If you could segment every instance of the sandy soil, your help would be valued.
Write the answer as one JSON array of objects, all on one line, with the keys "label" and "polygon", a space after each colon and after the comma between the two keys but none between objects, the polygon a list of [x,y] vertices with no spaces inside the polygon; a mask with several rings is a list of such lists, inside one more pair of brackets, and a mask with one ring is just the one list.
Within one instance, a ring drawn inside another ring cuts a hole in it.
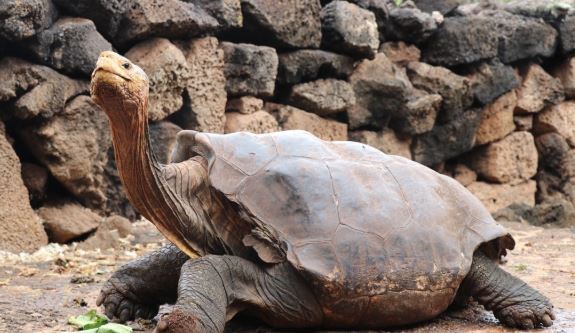
[{"label": "sandy soil", "polygon": [[[16,255],[0,254],[0,332],[59,332],[74,331],[73,327],[66,324],[67,318],[72,315],[77,315],[95,307],[95,301],[101,285],[115,269],[119,265],[160,246],[161,239],[153,227],[144,223],[138,223],[136,234],[121,244],[120,250],[82,252],[73,246],[50,245],[32,255]],[[516,239],[517,247],[509,256],[504,268],[525,280],[551,298],[556,308],[557,319],[553,327],[537,332],[575,332],[575,230],[561,229],[546,229],[519,223],[505,223]],[[395,331],[403,332],[513,332],[499,326],[495,318],[476,304],[463,310],[450,310],[435,320],[413,327]],[[227,332],[273,332],[265,328],[243,323],[229,324]],[[136,332],[151,332],[152,323],[148,322],[131,323]]]}]

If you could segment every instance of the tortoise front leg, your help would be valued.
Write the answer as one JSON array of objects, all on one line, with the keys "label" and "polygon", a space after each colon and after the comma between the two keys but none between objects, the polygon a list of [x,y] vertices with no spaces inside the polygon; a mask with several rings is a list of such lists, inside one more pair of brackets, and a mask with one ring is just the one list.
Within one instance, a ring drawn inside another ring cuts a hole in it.
[{"label": "tortoise front leg", "polygon": [[238,257],[210,255],[186,262],[182,268],[178,289],[178,300],[170,313],[163,316],[157,326],[156,332],[166,333],[213,332],[223,332],[226,322],[234,317],[239,312],[246,312],[277,328],[295,328],[316,327],[321,324],[323,316],[321,308],[308,286],[296,272],[288,264],[278,264],[265,269],[251,262]]},{"label": "tortoise front leg", "polygon": [[473,297],[488,310],[492,310],[495,316],[506,326],[524,329],[530,329],[541,326],[551,326],[554,318],[553,307],[548,298],[537,291],[518,278],[501,269],[496,261],[489,258],[479,250],[474,255],[472,266],[462,285],[463,290]]},{"label": "tortoise front leg", "polygon": [[106,315],[110,318],[116,317],[123,321],[139,318],[152,319],[157,313],[160,305],[167,303],[175,303],[177,296],[177,287],[182,265],[189,260],[188,256],[173,245],[169,244],[147,255],[126,264],[119,268],[104,285],[97,300],[97,306],[104,305]]}]

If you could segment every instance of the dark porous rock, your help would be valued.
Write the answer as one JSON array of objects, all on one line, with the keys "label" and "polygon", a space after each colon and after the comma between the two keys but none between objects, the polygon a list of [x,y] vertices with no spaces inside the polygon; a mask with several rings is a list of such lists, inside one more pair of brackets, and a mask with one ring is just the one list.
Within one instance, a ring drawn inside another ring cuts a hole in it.
[{"label": "dark porous rock", "polygon": [[224,71],[227,81],[225,86],[229,96],[235,96],[252,95],[259,97],[271,97],[274,93],[278,67],[278,57],[274,48],[249,44],[237,44],[226,42],[222,42],[221,46],[224,51],[224,60],[225,64]]},{"label": "dark porous rock", "polygon": [[414,87],[435,94],[440,94],[443,98],[441,110],[438,121],[442,123],[447,122],[455,118],[462,112],[466,110],[473,103],[471,85],[468,79],[462,76],[457,75],[446,68],[433,66],[419,62],[413,62],[408,64],[407,69],[407,73]]},{"label": "dark porous rock", "polygon": [[485,105],[489,104],[502,95],[516,88],[520,82],[513,68],[505,65],[496,59],[490,62],[484,62],[472,69],[470,74],[466,76],[471,82],[473,94],[475,98],[481,105]]},{"label": "dark porous rock", "polygon": [[4,124],[0,121],[0,250],[18,253],[23,251],[32,252],[36,250],[40,247],[47,244],[48,240],[40,219],[31,208],[27,190],[20,176],[21,167],[20,161],[6,136]]},{"label": "dark porous rock", "polygon": [[514,203],[506,207],[500,209],[491,214],[495,220],[499,222],[517,222],[525,220],[528,215],[533,207],[525,203]]},{"label": "dark porous rock", "polygon": [[177,0],[138,0],[126,11],[120,27],[116,35],[113,40],[114,44],[125,46],[137,41],[152,37],[181,38],[191,37],[216,30],[220,27],[218,21],[197,5]]},{"label": "dark porous rock", "polygon": [[362,8],[366,9],[374,13],[376,20],[380,33],[380,40],[384,40],[386,27],[389,17],[389,12],[393,5],[390,0],[351,0],[347,2],[353,3],[357,5]]},{"label": "dark porous rock", "polygon": [[551,172],[560,175],[563,161],[566,155],[569,150],[569,146],[563,137],[556,133],[548,133],[536,137],[535,142],[539,156],[540,166]]},{"label": "dark porous rock", "polygon": [[148,113],[148,118],[153,121],[158,121],[179,110],[183,104],[183,99],[182,95],[189,82],[191,76],[189,67],[185,57],[181,50],[165,38],[154,38],[138,44],[129,50],[124,56],[140,66],[147,73],[150,83],[150,103]]},{"label": "dark porous rock", "polygon": [[39,65],[35,65],[19,59],[10,57],[0,60],[0,102],[4,102],[11,101],[18,98],[7,110],[16,117],[22,119],[32,118],[38,116],[47,118],[61,112],[70,99],[82,93],[88,92],[88,85],[85,81],[73,80],[47,67]]},{"label": "dark porous rock", "polygon": [[295,85],[292,90],[289,100],[289,104],[297,107],[317,114],[321,116],[325,116],[345,111],[350,107],[355,106],[355,95],[352,86],[345,81],[332,79],[322,79],[312,82]]},{"label": "dark porous rock", "polygon": [[186,2],[190,2],[205,10],[207,13],[216,18],[222,29],[237,28],[242,27],[243,23],[242,9],[240,0],[183,0]]},{"label": "dark porous rock", "polygon": [[112,50],[112,46],[96,29],[96,27],[92,21],[82,18],[61,18],[53,26],[39,33],[31,40],[25,42],[24,47],[30,51],[36,60],[55,69],[68,74],[80,74],[89,76],[94,69],[97,59],[101,52],[105,51]]},{"label": "dark porous rock", "polygon": [[177,133],[182,130],[179,126],[167,121],[160,121],[162,122],[152,123],[149,126],[149,131],[151,147],[159,163],[166,164],[169,162],[173,148],[176,142]]},{"label": "dark porous rock", "polygon": [[436,21],[431,15],[416,8],[401,7],[392,9],[390,12],[386,30],[386,37],[396,40],[400,40],[412,43],[421,43],[428,39],[438,28]]},{"label": "dark porous rock", "polygon": [[432,166],[471,150],[474,145],[475,132],[479,124],[481,117],[481,109],[471,109],[461,114],[456,118],[447,123],[434,127],[433,130],[422,135],[415,137],[412,147],[412,151],[414,160],[428,166]]},{"label": "dark porous rock", "polygon": [[525,219],[531,224],[540,226],[543,225],[551,225],[566,227],[570,227],[575,226],[575,207],[573,203],[563,198],[556,198],[553,200],[545,201],[538,204],[525,214]]},{"label": "dark porous rock", "polygon": [[242,0],[242,8],[244,15],[245,22],[244,27],[249,27],[250,32],[256,34],[262,39],[274,45],[290,48],[319,48],[322,40],[320,14],[321,6],[318,0],[285,0],[281,1],[271,0]]},{"label": "dark porous rock", "polygon": [[354,62],[353,58],[338,54],[321,50],[299,50],[294,52],[284,53],[279,55],[279,61],[278,76],[277,80],[279,84],[289,85],[294,84],[311,81],[320,78],[332,78],[345,79],[353,72]]},{"label": "dark porous rock", "polygon": [[416,135],[428,132],[434,127],[436,120],[442,101],[442,97],[437,94],[431,94],[418,90],[414,90],[414,94],[410,97],[408,102],[392,122],[391,127],[395,128],[400,133],[406,135]]},{"label": "dark porous rock", "polygon": [[414,4],[421,10],[430,13],[437,11],[445,15],[451,12],[459,6],[463,1],[459,0],[413,0]]},{"label": "dark porous rock", "polygon": [[323,37],[322,44],[323,48],[347,54],[357,57],[362,57],[373,58],[378,50],[379,46],[379,33],[377,24],[373,13],[354,4],[344,1],[336,0],[323,7],[321,11],[322,31]]},{"label": "dark porous rock", "polygon": [[38,215],[43,219],[50,241],[60,243],[66,243],[95,231],[103,220],[98,214],[76,203],[70,202],[65,202],[67,203],[44,206],[37,211]]},{"label": "dark porous rock", "polygon": [[498,35],[498,57],[505,63],[509,63],[525,59],[537,57],[549,57],[553,55],[557,47],[557,39],[558,33],[553,27],[547,24],[540,19],[514,15],[505,11],[495,11],[491,10],[481,12],[479,16],[487,18],[492,21],[493,27]]},{"label": "dark porous rock", "polygon": [[49,171],[44,167],[36,164],[30,163],[22,163],[21,173],[24,184],[28,190],[29,195],[31,203],[35,205],[41,202],[46,199],[46,195],[48,184],[49,176]]},{"label": "dark porous rock", "polygon": [[498,35],[493,26],[492,20],[488,18],[476,16],[470,16],[466,17],[447,17],[436,32],[422,47],[422,57],[424,61],[433,65],[454,66],[473,63],[482,60],[493,58],[497,56],[498,48]]},{"label": "dark porous rock", "polygon": [[0,39],[6,39],[10,41],[19,41],[34,36],[39,32],[51,26],[56,19],[58,14],[56,9],[51,0],[2,0],[0,3]]},{"label": "dark porous rock", "polygon": [[76,0],[72,1],[68,0],[53,0],[55,4],[70,14],[75,16],[84,17],[92,20],[102,34],[107,38],[113,38],[117,33],[124,13],[132,4],[136,0]]},{"label": "dark porous rock", "polygon": [[560,47],[563,54],[569,53],[575,49],[575,15],[571,15],[567,17],[560,23],[558,31],[559,31],[559,35]]},{"label": "dark porous rock", "polygon": [[382,53],[378,53],[374,60],[365,60],[358,65],[353,73],[350,77],[350,82],[354,90],[356,97],[356,105],[348,110],[349,125],[351,129],[355,129],[367,127],[380,129],[386,126],[389,120],[399,112],[408,103],[413,90],[413,87],[406,74],[405,69],[398,66],[393,63]]}]

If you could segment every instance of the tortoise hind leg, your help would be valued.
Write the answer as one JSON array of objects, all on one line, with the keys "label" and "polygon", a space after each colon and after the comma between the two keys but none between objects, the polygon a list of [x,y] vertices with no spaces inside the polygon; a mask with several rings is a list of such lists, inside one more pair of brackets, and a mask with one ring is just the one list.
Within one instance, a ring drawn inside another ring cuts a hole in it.
[{"label": "tortoise hind leg", "polygon": [[498,263],[478,250],[474,255],[471,270],[463,282],[461,288],[480,303],[488,310],[492,310],[495,316],[506,326],[524,329],[530,329],[541,326],[551,326],[554,318],[553,307],[548,298],[544,296],[521,280],[513,276],[499,267]]},{"label": "tortoise hind leg", "polygon": [[239,312],[248,313],[277,328],[302,328],[320,326],[323,316],[321,309],[309,287],[295,271],[288,264],[277,264],[264,269],[250,261],[234,256],[209,255],[185,263],[182,268],[178,289],[178,300],[171,312],[163,316],[158,324],[155,332],[168,333],[208,332],[223,332],[226,322]]}]

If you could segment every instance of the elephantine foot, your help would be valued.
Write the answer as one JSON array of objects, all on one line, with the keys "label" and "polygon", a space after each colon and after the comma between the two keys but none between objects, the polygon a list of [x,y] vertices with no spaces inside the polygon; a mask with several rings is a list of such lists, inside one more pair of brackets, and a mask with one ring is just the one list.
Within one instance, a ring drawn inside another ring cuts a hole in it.
[{"label": "elephantine foot", "polygon": [[154,333],[209,333],[202,323],[193,315],[187,311],[183,309],[176,306],[171,312],[162,316],[155,329]]},{"label": "elephantine foot", "polygon": [[129,279],[119,279],[115,277],[111,277],[104,285],[97,300],[97,305],[99,306],[104,305],[106,316],[110,318],[117,318],[123,322],[133,320],[137,318],[150,319],[154,317],[157,313],[160,305],[146,304],[139,300],[138,296],[134,292],[134,287],[130,284]]},{"label": "elephantine foot", "polygon": [[552,325],[555,318],[553,311],[553,307],[547,299],[534,299],[532,300],[524,301],[500,309],[494,312],[494,314],[504,325],[515,328],[524,329],[532,329],[538,327],[548,327]]}]

